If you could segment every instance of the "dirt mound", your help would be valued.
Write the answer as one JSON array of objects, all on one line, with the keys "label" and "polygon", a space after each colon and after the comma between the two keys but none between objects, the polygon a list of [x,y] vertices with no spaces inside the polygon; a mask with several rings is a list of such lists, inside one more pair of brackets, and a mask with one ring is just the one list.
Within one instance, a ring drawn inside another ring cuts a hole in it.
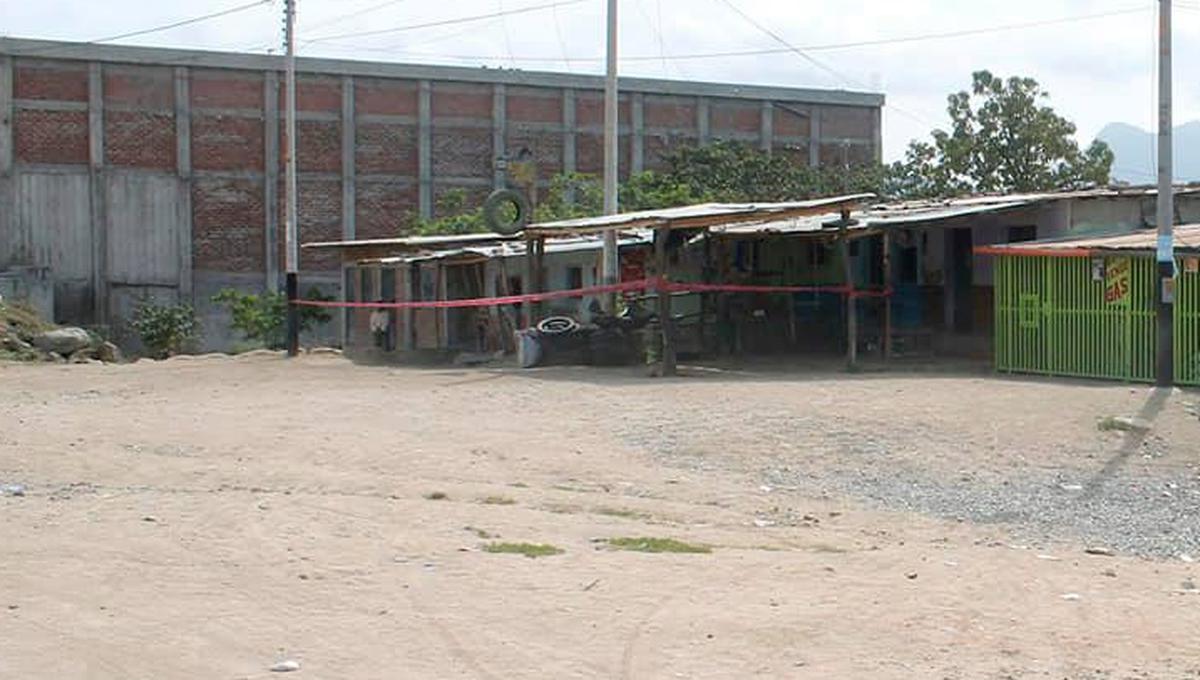
[{"label": "dirt mound", "polygon": [[119,361],[121,357],[120,350],[114,345],[82,329],[70,327],[60,327],[44,320],[30,307],[20,302],[0,301],[0,360],[32,362],[36,361],[85,363],[99,361],[112,362]]}]

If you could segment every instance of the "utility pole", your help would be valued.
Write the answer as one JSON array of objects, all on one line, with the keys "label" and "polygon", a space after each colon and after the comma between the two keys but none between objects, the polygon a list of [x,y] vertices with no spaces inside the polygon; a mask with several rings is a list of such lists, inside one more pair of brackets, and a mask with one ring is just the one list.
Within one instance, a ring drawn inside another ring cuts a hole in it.
[{"label": "utility pole", "polygon": [[1157,259],[1159,278],[1157,289],[1157,325],[1158,331],[1156,384],[1161,387],[1171,387],[1174,382],[1174,298],[1175,268],[1173,234],[1174,209],[1173,202],[1172,113],[1172,37],[1171,21],[1172,0],[1159,0],[1159,60],[1158,64],[1159,86],[1157,223]]},{"label": "utility pole", "polygon": [[295,24],[295,0],[285,0],[286,86],[286,178],[285,182],[286,202],[285,215],[286,227],[285,246],[287,313],[287,356],[295,357],[299,350],[299,309],[294,301],[298,299],[298,259],[296,131]]},{"label": "utility pole", "polygon": [[[603,186],[605,215],[612,215],[618,213],[618,111],[617,52],[618,47],[617,0],[607,0],[607,42],[604,125],[604,167]],[[618,283],[619,261],[616,231],[610,230],[603,233],[603,254],[602,259],[603,283],[607,285]],[[615,313],[616,294],[604,295],[604,308],[610,313]]]}]

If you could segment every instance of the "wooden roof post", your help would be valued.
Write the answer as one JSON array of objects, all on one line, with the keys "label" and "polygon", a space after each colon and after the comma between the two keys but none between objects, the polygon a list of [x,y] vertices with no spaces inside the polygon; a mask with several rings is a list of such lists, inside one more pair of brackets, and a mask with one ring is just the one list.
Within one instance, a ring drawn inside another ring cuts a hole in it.
[{"label": "wooden roof post", "polygon": [[[672,315],[672,304],[670,291],[660,285],[657,290],[658,304],[658,314],[662,337],[661,376],[675,376],[677,366],[674,327]],[[667,243],[670,233],[670,229],[661,227],[655,230],[656,275],[660,281],[666,281],[669,275],[669,269],[667,253]]]},{"label": "wooden roof post", "polygon": [[[531,236],[527,236],[525,243],[524,270],[524,278],[522,294],[528,294],[536,291],[537,285],[535,278],[535,259],[536,239]],[[523,324],[524,328],[531,328],[534,323],[533,303],[525,302],[522,306]]]},{"label": "wooden roof post", "polygon": [[883,331],[882,348],[884,360],[889,361],[892,357],[893,328],[892,292],[893,281],[892,266],[892,241],[890,229],[884,229],[882,236],[882,263],[883,293],[882,301],[883,307]]},{"label": "wooden roof post", "polygon": [[846,209],[842,209],[838,229],[843,269],[843,278],[847,331],[847,369],[852,370],[857,369],[857,308],[853,273],[850,252],[850,245],[848,228],[850,221],[850,212]]}]

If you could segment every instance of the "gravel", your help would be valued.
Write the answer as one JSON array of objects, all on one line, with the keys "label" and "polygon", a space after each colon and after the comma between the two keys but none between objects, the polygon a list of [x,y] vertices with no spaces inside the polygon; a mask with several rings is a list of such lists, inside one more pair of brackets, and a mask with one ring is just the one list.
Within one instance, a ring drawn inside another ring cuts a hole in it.
[{"label": "gravel", "polygon": [[1169,443],[1153,434],[1123,449],[1115,438],[1103,449],[1095,441],[1075,443],[1056,442],[1044,450],[1024,451],[999,463],[990,458],[995,446],[928,423],[901,420],[874,422],[864,418],[808,417],[785,412],[756,412],[752,422],[744,414],[722,410],[705,414],[701,428],[690,418],[664,415],[624,422],[620,434],[627,443],[648,451],[666,464],[709,473],[727,471],[750,472],[778,493],[794,493],[810,497],[846,497],[879,509],[915,512],[946,519],[1001,526],[1020,542],[1033,544],[1072,541],[1118,553],[1160,558],[1200,555],[1200,459],[1186,455],[1189,465],[1159,461],[1171,452]]}]

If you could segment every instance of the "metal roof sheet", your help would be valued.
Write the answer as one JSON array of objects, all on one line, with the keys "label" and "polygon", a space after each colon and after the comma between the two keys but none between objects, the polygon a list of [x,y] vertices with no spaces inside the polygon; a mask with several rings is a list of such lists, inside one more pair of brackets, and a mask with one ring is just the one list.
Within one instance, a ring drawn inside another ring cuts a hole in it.
[{"label": "metal roof sheet", "polygon": [[522,238],[518,235],[506,235],[494,233],[472,233],[466,234],[419,236],[409,236],[390,238],[319,242],[303,244],[302,248],[317,249],[390,246],[391,247],[416,249],[465,244],[512,241]]},{"label": "metal roof sheet", "polygon": [[[361,259],[357,263],[361,265],[384,265],[401,264],[425,261],[439,261],[455,259],[474,260],[479,259],[504,258],[525,256],[526,246],[524,240],[491,245],[477,246],[431,251],[418,254]],[[547,241],[545,248],[546,254],[558,254],[602,250],[603,240],[593,236],[585,236]],[[651,243],[651,235],[646,233],[635,235],[622,235],[618,240],[618,247],[645,245]]]},{"label": "metal roof sheet", "polygon": [[561,234],[596,233],[626,228],[649,227],[682,228],[765,220],[773,216],[820,214],[834,209],[859,205],[875,197],[875,194],[864,193],[802,201],[771,203],[710,203],[542,223],[528,226],[525,233],[538,236],[553,236]]},{"label": "metal roof sheet", "polygon": [[[1140,230],[1131,233],[1035,241],[980,247],[975,250],[979,254],[1025,256],[1066,255],[1082,256],[1097,252],[1137,252],[1154,253],[1157,247],[1157,230]],[[1175,227],[1174,241],[1176,252],[1200,253],[1200,225],[1181,225]]]}]

